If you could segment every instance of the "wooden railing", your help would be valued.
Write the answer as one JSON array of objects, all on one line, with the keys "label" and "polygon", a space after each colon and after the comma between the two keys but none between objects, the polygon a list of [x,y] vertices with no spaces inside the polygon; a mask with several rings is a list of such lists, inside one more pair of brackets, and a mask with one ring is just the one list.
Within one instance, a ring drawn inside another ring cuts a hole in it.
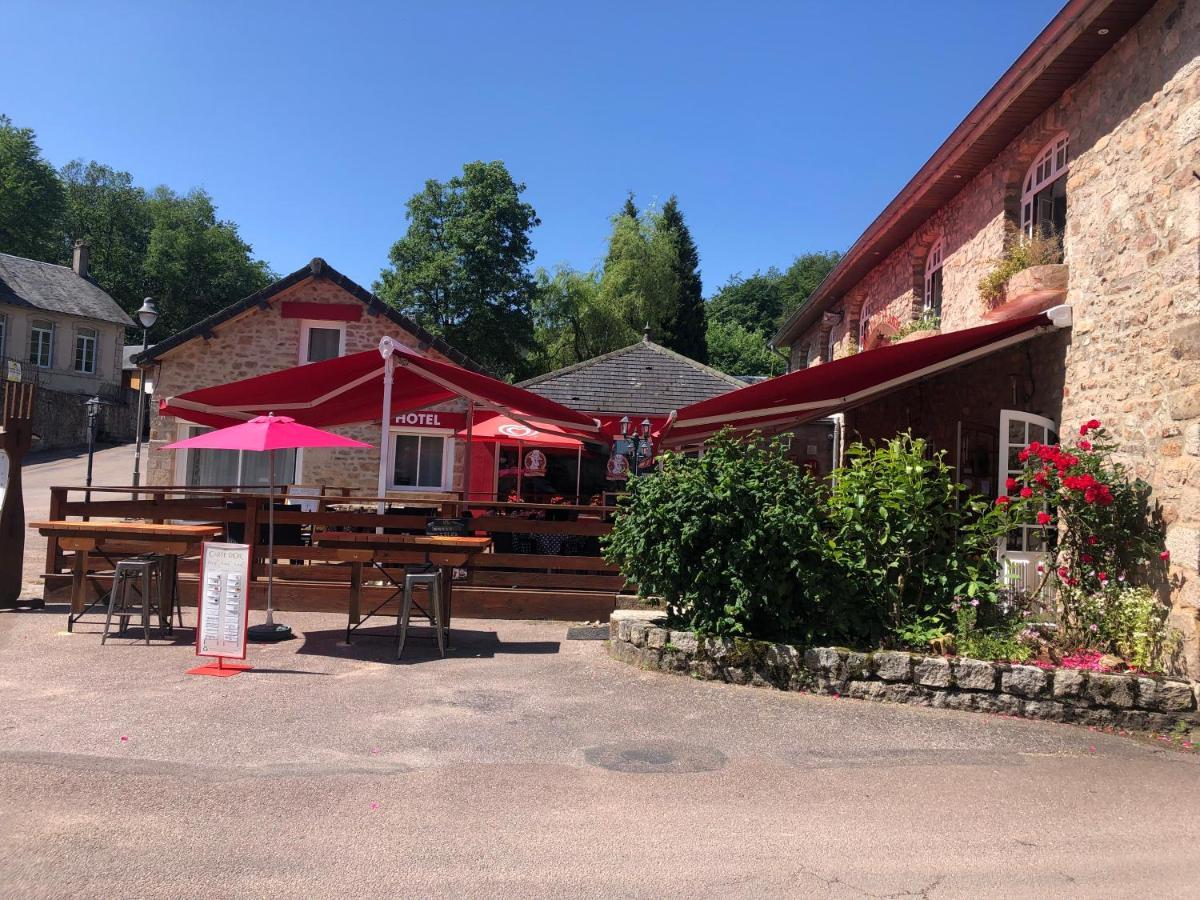
[{"label": "wooden railing", "polygon": [[[277,493],[275,514],[275,602],[279,608],[344,610],[350,587],[350,567],[331,549],[319,545],[324,530],[425,530],[424,514],[379,514],[379,504],[407,509],[422,504],[438,516],[455,517],[469,513],[469,531],[493,538],[493,551],[479,556],[455,583],[456,615],[564,618],[598,618],[617,604],[617,595],[630,589],[617,569],[600,557],[600,538],[611,531],[612,507],[465,501],[456,499],[352,496],[340,488],[336,494],[293,499],[319,502],[316,512],[280,507]],[[224,526],[227,536],[250,545],[255,575],[266,575],[268,494],[231,488],[151,487],[91,487],[89,500],[83,487],[58,486],[51,488],[50,519],[73,518],[216,523]],[[46,547],[46,595],[65,586],[72,560],[51,537]],[[88,561],[102,590],[116,554],[144,549],[113,544],[107,559],[101,556]],[[419,554],[396,551],[378,554],[376,562],[390,571],[422,560]],[[195,592],[185,585],[196,578],[197,559],[180,559],[181,594],[188,602]]]}]

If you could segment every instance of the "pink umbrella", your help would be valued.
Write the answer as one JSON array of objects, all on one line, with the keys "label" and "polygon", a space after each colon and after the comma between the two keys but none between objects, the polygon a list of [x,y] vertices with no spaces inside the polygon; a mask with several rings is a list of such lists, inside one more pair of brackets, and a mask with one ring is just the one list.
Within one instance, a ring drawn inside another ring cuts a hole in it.
[{"label": "pink umbrella", "polygon": [[285,625],[276,625],[273,619],[273,500],[275,473],[275,451],[283,449],[331,447],[347,447],[370,448],[370,444],[298,423],[292,418],[284,416],[259,416],[243,423],[212,431],[168,445],[161,449],[218,449],[263,452],[269,452],[270,480],[268,514],[268,588],[267,619],[264,626],[256,626],[248,630],[248,635],[257,640],[282,640],[291,636],[291,629]]}]

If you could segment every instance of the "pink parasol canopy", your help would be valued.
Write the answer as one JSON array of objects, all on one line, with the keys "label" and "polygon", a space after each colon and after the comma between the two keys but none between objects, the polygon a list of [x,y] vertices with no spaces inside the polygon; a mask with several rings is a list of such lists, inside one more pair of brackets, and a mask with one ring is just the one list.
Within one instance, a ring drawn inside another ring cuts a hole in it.
[{"label": "pink parasol canopy", "polygon": [[161,449],[223,449],[261,452],[284,449],[330,447],[347,447],[370,448],[371,444],[349,438],[298,423],[291,417],[270,415],[256,417],[250,421],[208,432],[167,445]]}]

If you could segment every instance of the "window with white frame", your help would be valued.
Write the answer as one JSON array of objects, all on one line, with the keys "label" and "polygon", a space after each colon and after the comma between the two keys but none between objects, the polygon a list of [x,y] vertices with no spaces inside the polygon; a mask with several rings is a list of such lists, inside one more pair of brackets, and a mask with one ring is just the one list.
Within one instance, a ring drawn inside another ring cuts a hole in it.
[{"label": "window with white frame", "polygon": [[1064,234],[1066,222],[1066,182],[1069,165],[1069,137],[1065,132],[1054,138],[1037,156],[1027,172],[1023,185],[1021,205],[1021,228],[1025,235],[1033,235],[1036,229],[1044,234]]},{"label": "window with white frame", "polygon": [[345,349],[345,324],[340,322],[302,322],[300,340],[300,365],[327,360],[344,355]]},{"label": "window with white frame", "polygon": [[451,455],[447,449],[447,437],[441,434],[393,432],[391,440],[391,488],[401,490],[442,490],[448,488]]},{"label": "window with white frame", "polygon": [[[183,483],[188,486],[203,487],[267,487],[270,483],[270,453],[245,451],[189,448],[175,452],[180,454],[180,467]],[[294,449],[275,451],[274,486],[295,484],[297,453]],[[187,426],[187,437],[194,437],[213,430],[203,426]]]},{"label": "window with white frame", "polygon": [[33,320],[30,327],[29,354],[29,360],[33,365],[43,368],[51,367],[53,360],[53,348],[54,326],[51,322]]},{"label": "window with white frame", "polygon": [[863,350],[868,349],[868,342],[872,320],[876,317],[879,311],[877,307],[879,304],[868,301],[863,306],[859,318],[858,336],[857,337],[859,350]]},{"label": "window with white frame", "polygon": [[97,333],[95,329],[79,328],[76,333],[74,356],[74,370],[81,373],[94,374],[96,370]]},{"label": "window with white frame", "polygon": [[833,329],[831,327],[828,337],[825,362],[830,362],[834,360],[837,343],[837,338]]},{"label": "window with white frame", "polygon": [[943,265],[944,243],[940,238],[931,248],[927,256],[925,266],[923,311],[927,314],[940,318],[942,307],[943,283]]}]

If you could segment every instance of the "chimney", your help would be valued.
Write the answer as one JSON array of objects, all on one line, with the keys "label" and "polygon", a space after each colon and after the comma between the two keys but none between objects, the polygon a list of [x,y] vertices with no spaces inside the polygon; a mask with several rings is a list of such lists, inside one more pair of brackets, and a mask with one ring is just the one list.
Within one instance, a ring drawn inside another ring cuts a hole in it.
[{"label": "chimney", "polygon": [[74,245],[73,251],[72,268],[77,276],[85,279],[88,275],[90,251],[88,243],[83,240],[77,240]]}]

